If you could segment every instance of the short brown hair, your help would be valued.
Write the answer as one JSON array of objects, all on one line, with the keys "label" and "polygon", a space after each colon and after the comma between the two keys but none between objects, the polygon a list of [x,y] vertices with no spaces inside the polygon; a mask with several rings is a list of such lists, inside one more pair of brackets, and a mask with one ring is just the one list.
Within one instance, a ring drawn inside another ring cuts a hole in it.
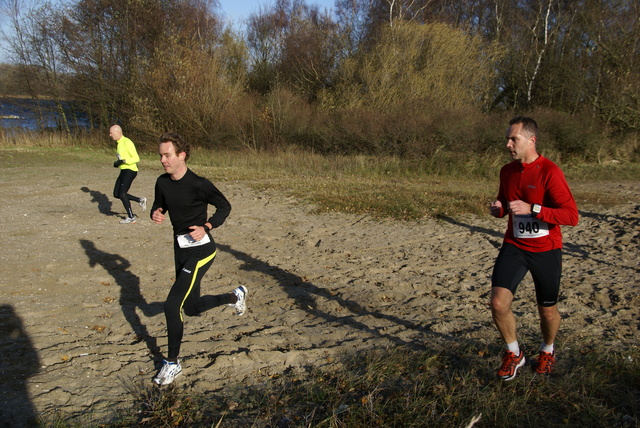
[{"label": "short brown hair", "polygon": [[515,124],[523,124],[522,129],[529,133],[537,138],[539,130],[538,131],[538,126],[536,122],[533,118],[524,116],[516,116],[510,120],[509,125],[511,126]]},{"label": "short brown hair", "polygon": [[185,153],[185,162],[189,158],[190,154],[190,145],[184,141],[182,137],[178,134],[170,132],[166,132],[159,137],[159,143],[171,142],[174,146],[175,151],[176,155],[183,152]]}]

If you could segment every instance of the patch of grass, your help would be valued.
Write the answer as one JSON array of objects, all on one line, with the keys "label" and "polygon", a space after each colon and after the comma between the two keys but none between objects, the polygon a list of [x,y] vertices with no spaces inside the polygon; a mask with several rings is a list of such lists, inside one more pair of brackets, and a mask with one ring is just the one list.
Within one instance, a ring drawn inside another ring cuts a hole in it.
[{"label": "patch of grass", "polygon": [[283,179],[275,181],[257,183],[252,186],[264,190],[277,189],[297,198],[312,203],[316,212],[344,212],[381,218],[388,217],[405,220],[450,215],[457,213],[481,213],[491,199],[487,191],[488,186],[470,187],[468,183],[436,177],[426,177],[419,181],[413,181],[406,179],[390,179],[345,175],[334,179],[319,180],[315,178]]},{"label": "patch of grass", "polygon": [[309,383],[294,384],[282,379],[277,387],[286,392],[261,410],[261,416],[274,426],[285,418],[294,426],[361,427],[436,427],[465,426],[475,417],[481,416],[481,426],[619,426],[622,421],[637,423],[639,414],[638,363],[617,355],[606,356],[602,354],[574,355],[570,352],[561,354],[572,360],[565,366],[566,373],[549,378],[535,377],[527,369],[511,383],[496,380],[494,372],[499,358],[473,346],[459,345],[442,352],[418,351],[400,348],[370,351],[345,358],[344,368],[334,373],[317,373]]},{"label": "patch of grass", "polygon": [[109,152],[92,148],[71,147],[69,148],[18,148],[14,149],[0,148],[0,168],[46,167],[67,167],[72,164],[76,163],[97,164],[102,163],[107,164],[112,163],[115,158],[115,151]]},{"label": "patch of grass", "polygon": [[458,213],[483,213],[496,190],[495,178],[487,178],[490,164],[495,163],[494,157],[468,164],[464,160],[454,167],[452,157],[444,155],[439,159],[406,160],[391,157],[351,156],[325,156],[294,151],[277,153],[249,153],[245,152],[201,153],[193,159],[202,173],[214,179],[241,180],[261,191],[275,190],[312,204],[316,212],[336,211],[376,217],[388,217],[398,219],[414,219]]},{"label": "patch of grass", "polygon": [[202,395],[187,394],[183,389],[171,385],[166,388],[151,387],[138,383],[130,385],[129,389],[134,400],[132,408],[136,410],[132,412],[123,412],[118,420],[105,426],[111,427],[150,426],[154,427],[165,426],[214,426],[224,419],[225,413],[219,402],[217,397],[209,397]]},{"label": "patch of grass", "polygon": [[[175,387],[162,388],[138,385],[131,389],[134,405],[114,420],[100,425],[106,428],[115,428],[131,426],[302,427],[358,428],[363,427],[448,427],[492,426],[509,427],[586,427],[601,426],[636,427],[640,422],[640,366],[637,351],[632,355],[593,349],[577,343],[562,349],[557,372],[549,377],[535,376],[526,366],[513,381],[505,382],[496,378],[495,373],[499,360],[497,352],[470,343],[460,342],[440,351],[411,349],[405,347],[371,350],[339,356],[330,370],[310,368],[303,373],[288,372],[253,387],[237,386],[235,390],[191,396]],[[58,417],[56,426],[80,426],[64,422]]]},{"label": "patch of grass", "polygon": [[[279,192],[310,205],[314,212],[343,212],[380,218],[391,218],[404,220],[470,214],[485,215],[489,204],[497,193],[499,168],[508,160],[503,153],[489,153],[472,158],[441,152],[428,159],[405,159],[389,157],[322,155],[294,150],[279,152],[230,151],[212,151],[198,150],[193,153],[189,163],[191,168],[215,181],[241,181],[258,190]],[[587,204],[606,206],[624,203],[627,197],[610,187],[597,185],[598,181],[614,182],[635,181],[640,177],[640,164],[620,163],[589,165],[577,164],[562,165],[580,206]],[[23,165],[61,166],[70,162],[110,164],[114,158],[114,146],[107,143],[100,147],[74,146],[63,148],[21,147],[1,148],[0,168],[19,167]],[[157,153],[141,153],[141,167],[154,167],[158,165]]]},{"label": "patch of grass", "polygon": [[[489,204],[497,195],[499,167],[510,160],[502,153],[487,153],[473,158],[440,152],[428,159],[405,159],[390,157],[320,155],[296,151],[282,152],[201,152],[192,159],[192,167],[215,180],[240,180],[261,191],[277,191],[311,204],[315,212],[339,212],[407,220],[429,217],[453,216],[467,214],[485,215]],[[632,163],[588,166],[570,163],[562,166],[580,204],[590,204],[607,206],[624,203],[627,196],[613,191],[610,187],[598,185],[598,181],[615,182],[636,181],[640,174],[640,165]]]},{"label": "patch of grass", "polygon": [[580,182],[589,181],[637,181],[640,177],[640,164],[631,162],[609,162],[607,163],[595,163],[591,164],[579,163],[574,164],[570,163],[562,166],[568,180]]}]

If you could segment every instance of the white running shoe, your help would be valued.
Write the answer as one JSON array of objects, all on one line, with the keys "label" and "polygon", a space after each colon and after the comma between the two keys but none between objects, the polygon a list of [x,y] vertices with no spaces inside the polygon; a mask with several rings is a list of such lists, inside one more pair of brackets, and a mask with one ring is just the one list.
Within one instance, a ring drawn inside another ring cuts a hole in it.
[{"label": "white running shoe", "polygon": [[246,302],[248,294],[248,288],[242,285],[233,290],[234,293],[237,297],[237,301],[235,304],[231,304],[228,306],[234,307],[238,316],[244,315],[246,308]]},{"label": "white running shoe", "polygon": [[156,384],[161,385],[167,385],[172,383],[177,376],[181,373],[182,369],[179,361],[176,363],[172,363],[168,361],[163,360],[162,366],[160,370],[153,380]]},{"label": "white running shoe", "polygon": [[133,217],[128,217],[120,221],[120,224],[135,224],[137,221],[137,216],[134,215]]},{"label": "white running shoe", "polygon": [[147,205],[147,198],[145,197],[140,197],[140,199],[139,203],[141,208],[143,212],[146,211]]}]

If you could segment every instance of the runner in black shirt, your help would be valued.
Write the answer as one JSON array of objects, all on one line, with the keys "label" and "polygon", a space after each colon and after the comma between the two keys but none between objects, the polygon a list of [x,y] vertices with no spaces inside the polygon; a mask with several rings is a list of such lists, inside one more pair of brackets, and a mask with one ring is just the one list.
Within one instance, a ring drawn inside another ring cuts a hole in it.
[{"label": "runner in black shirt", "polygon": [[[216,247],[209,231],[222,225],[230,212],[231,206],[222,193],[208,180],[197,175],[187,168],[186,162],[189,156],[189,146],[178,134],[166,133],[160,137],[159,149],[160,159],[166,173],[158,177],[155,188],[155,199],[151,209],[151,218],[155,224],[162,224],[168,211],[173,228],[176,279],[170,291],[164,306],[168,335],[168,355],[154,381],[161,385],[169,385],[182,370],[178,357],[183,334],[183,314],[194,316],[220,304],[220,296],[200,296],[200,281],[211,265],[216,255]],[[243,315],[246,309],[246,298],[249,290],[244,286],[239,286],[234,291],[223,296],[223,302],[234,306],[238,315]],[[208,205],[212,205],[217,209],[209,218],[207,211]]]}]

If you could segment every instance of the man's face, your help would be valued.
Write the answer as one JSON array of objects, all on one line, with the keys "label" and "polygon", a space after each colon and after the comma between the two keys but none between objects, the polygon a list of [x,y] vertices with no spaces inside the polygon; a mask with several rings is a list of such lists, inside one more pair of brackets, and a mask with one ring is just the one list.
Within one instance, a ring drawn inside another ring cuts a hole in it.
[{"label": "man's face", "polygon": [[110,130],[110,136],[114,141],[118,141],[122,136],[122,132],[120,128],[116,127],[111,127]]},{"label": "man's face", "polygon": [[507,137],[507,142],[506,146],[511,155],[512,159],[522,162],[533,151],[535,151],[535,137],[524,130],[522,122],[517,124],[511,125],[507,132],[506,139]]},{"label": "man's face", "polygon": [[175,148],[172,142],[164,142],[159,144],[159,149],[160,161],[166,173],[174,175],[183,171],[186,166],[185,161],[185,153],[183,152],[176,154],[175,152]]}]

